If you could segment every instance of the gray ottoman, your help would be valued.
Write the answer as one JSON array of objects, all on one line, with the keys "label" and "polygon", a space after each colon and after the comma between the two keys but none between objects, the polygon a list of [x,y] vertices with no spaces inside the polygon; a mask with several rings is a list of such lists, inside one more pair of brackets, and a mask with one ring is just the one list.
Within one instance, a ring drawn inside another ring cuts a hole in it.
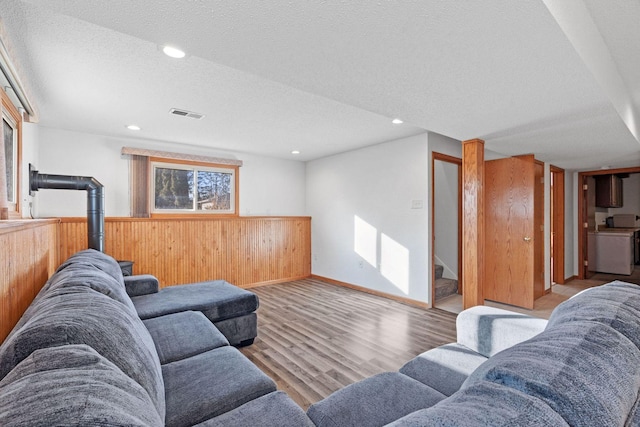
[{"label": "gray ottoman", "polygon": [[217,327],[227,339],[231,345],[238,346],[250,345],[257,335],[257,317],[255,313],[259,304],[257,295],[233,285],[223,280],[212,281],[166,287],[156,292],[132,297],[132,301],[140,318],[144,320],[175,313],[187,311],[200,311]]}]

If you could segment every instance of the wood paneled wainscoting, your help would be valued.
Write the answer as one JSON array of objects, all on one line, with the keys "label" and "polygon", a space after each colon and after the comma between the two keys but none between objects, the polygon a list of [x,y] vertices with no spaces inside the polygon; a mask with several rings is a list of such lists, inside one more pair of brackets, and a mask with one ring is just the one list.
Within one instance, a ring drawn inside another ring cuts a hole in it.
[{"label": "wood paneled wainscoting", "polygon": [[[311,217],[228,217],[224,218],[106,218],[105,223],[105,252],[119,260],[134,261],[134,274],[152,274],[158,278],[162,287],[208,280],[223,279],[238,286],[246,288],[259,285],[284,282],[309,277],[311,273]],[[87,235],[86,218],[62,218],[60,225],[60,242],[59,261],[61,262],[72,254],[87,247]]]},{"label": "wood paneled wainscoting", "polygon": [[0,251],[1,255],[0,272],[0,343],[5,339],[44,284],[58,266],[57,242],[57,234],[58,220],[27,220],[23,221],[0,221]]}]

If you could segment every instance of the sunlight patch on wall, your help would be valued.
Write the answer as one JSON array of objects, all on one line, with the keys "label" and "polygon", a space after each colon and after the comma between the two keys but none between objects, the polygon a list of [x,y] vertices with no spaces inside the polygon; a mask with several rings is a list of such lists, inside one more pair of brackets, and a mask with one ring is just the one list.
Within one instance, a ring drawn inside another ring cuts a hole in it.
[{"label": "sunlight patch on wall", "polygon": [[408,296],[409,290],[409,250],[397,242],[386,235],[382,233],[381,238],[381,256],[380,271],[382,275],[404,293]]},{"label": "sunlight patch on wall", "polygon": [[354,251],[359,255],[374,268],[377,266],[377,229],[356,215],[354,218]]}]

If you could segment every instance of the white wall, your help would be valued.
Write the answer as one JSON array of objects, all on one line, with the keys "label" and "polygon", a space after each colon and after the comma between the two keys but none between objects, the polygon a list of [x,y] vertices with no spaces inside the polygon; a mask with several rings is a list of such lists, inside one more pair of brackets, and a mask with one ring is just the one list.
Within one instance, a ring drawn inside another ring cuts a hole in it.
[{"label": "white wall", "polygon": [[305,215],[306,186],[305,181],[306,166],[305,162],[278,159],[245,154],[239,154],[238,158],[244,162],[240,170],[240,215],[273,215],[292,216]]},{"label": "white wall", "polygon": [[38,129],[38,125],[33,123],[23,122],[22,129],[22,150],[21,179],[20,183],[21,187],[21,213],[23,218],[29,218],[37,208],[35,205],[31,210],[29,204],[33,202],[33,198],[29,196],[29,163],[37,164],[38,160],[39,134]]},{"label": "white wall", "polygon": [[[44,127],[40,127],[38,160],[35,164],[40,173],[88,176],[94,177],[105,186],[105,216],[117,217],[130,216],[129,175],[129,156],[120,155],[122,146],[126,146],[201,155],[239,159],[245,162],[240,169],[240,194],[239,207],[241,215],[305,215],[305,164],[299,161],[285,160],[246,154],[209,150],[199,147],[155,141],[117,138]],[[83,191],[41,190],[36,193],[38,217],[86,216],[86,195]]]},{"label": "white wall", "polygon": [[[307,213],[312,216],[312,270],[314,274],[365,287],[370,289],[424,302],[431,303],[430,274],[431,240],[429,236],[431,197],[430,167],[432,150],[460,157],[461,143],[435,134],[424,134],[385,143],[309,162],[307,166]],[[422,204],[422,208],[412,209],[412,200]]]},{"label": "white wall", "polygon": [[458,190],[459,186],[458,179],[458,173],[459,165],[443,161],[437,160],[434,163],[434,175],[435,179],[434,196],[434,230],[435,244],[434,253],[437,264],[441,264],[444,268],[443,277],[454,279],[458,280]]}]

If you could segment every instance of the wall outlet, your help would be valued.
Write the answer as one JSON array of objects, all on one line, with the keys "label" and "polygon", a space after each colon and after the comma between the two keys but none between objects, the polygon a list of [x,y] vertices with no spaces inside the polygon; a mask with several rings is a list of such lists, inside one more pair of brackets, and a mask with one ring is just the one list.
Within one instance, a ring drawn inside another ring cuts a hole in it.
[{"label": "wall outlet", "polygon": [[424,205],[423,200],[411,200],[411,209],[423,209],[424,207]]},{"label": "wall outlet", "polygon": [[364,265],[364,261],[362,260],[361,259],[358,263],[358,267],[361,269],[363,269]]}]

